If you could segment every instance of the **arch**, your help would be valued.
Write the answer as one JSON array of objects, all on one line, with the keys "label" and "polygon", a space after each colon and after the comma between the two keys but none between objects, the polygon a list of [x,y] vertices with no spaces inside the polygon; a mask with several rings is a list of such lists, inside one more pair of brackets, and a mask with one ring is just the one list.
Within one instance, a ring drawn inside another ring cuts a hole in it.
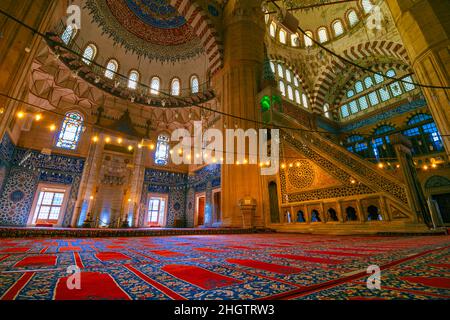
[{"label": "arch", "polygon": [[65,117],[61,126],[56,144],[56,147],[64,149],[72,150],[76,150],[78,145],[82,130],[83,130],[84,119],[82,114],[76,111],[70,111],[65,114]]},{"label": "arch", "polygon": [[335,19],[337,20],[333,21],[332,26],[333,32],[335,37],[338,37],[344,34],[344,27],[342,21],[339,19]]},{"label": "arch", "polygon": [[112,80],[115,76],[118,71],[119,65],[116,59],[110,59],[107,64],[106,67],[105,74],[104,72],[105,77]]},{"label": "arch", "polygon": [[311,222],[320,222],[322,221],[320,215],[319,211],[315,209],[314,208],[311,212]]},{"label": "arch", "polygon": [[353,9],[352,9],[348,11],[346,15],[347,19],[347,21],[350,27],[353,27],[360,22],[359,18],[355,10]]},{"label": "arch", "polygon": [[328,220],[330,221],[334,221],[335,222],[339,221],[336,210],[332,209],[334,208],[329,208],[327,211],[328,216]]},{"label": "arch", "polygon": [[78,31],[78,30],[74,24],[69,24],[61,35],[61,40],[62,40],[64,44],[69,45],[70,43],[75,37]]},{"label": "arch", "polygon": [[304,40],[305,47],[309,47],[313,46],[313,33],[310,31],[305,31]]},{"label": "arch", "polygon": [[355,208],[351,206],[350,206],[345,209],[346,214],[346,220],[349,221],[357,221],[358,219],[357,212]]},{"label": "arch", "polygon": [[155,95],[159,95],[160,91],[161,80],[160,79],[158,76],[153,76],[151,80],[150,87],[150,94]]},{"label": "arch", "polygon": [[284,29],[280,29],[279,34],[279,40],[282,44],[286,44],[287,42],[287,33]]},{"label": "arch", "polygon": [[298,209],[297,214],[296,222],[303,223],[307,222],[306,221],[304,214],[305,213],[301,210],[299,210]]},{"label": "arch", "polygon": [[375,205],[370,205],[367,209],[368,217],[367,215],[367,220],[370,221],[379,221],[383,220],[378,208],[379,207],[373,206]]},{"label": "arch", "polygon": [[171,84],[170,91],[171,95],[176,96],[180,96],[181,94],[181,82],[179,78],[176,77],[172,79]]},{"label": "arch", "polygon": [[373,9],[373,5],[371,1],[372,0],[361,0],[361,2],[360,4],[365,14],[369,14],[372,10]]},{"label": "arch", "polygon": [[176,9],[179,13],[183,15],[188,24],[192,27],[194,33],[201,39],[210,64],[209,67],[212,75],[222,68],[223,62],[223,46],[220,38],[220,34],[214,24],[210,19],[207,12],[199,5],[192,0],[169,0],[169,4]]},{"label": "arch", "polygon": [[320,43],[324,43],[328,41],[329,41],[328,32],[326,27],[320,27],[317,32],[318,38]]},{"label": "arch", "polygon": [[134,69],[131,69],[129,73],[128,82],[127,86],[128,88],[133,90],[137,89],[138,83],[139,83],[140,75],[138,71]]},{"label": "arch", "polygon": [[[397,68],[402,68],[411,71],[410,66],[411,64],[405,48],[401,44],[390,41],[380,41],[377,40],[358,44],[347,49],[343,53],[343,57],[351,61],[356,61],[374,56],[390,58],[398,62],[397,64]],[[325,101],[326,94],[332,91],[331,88],[337,82],[336,79],[344,74],[353,74],[357,75],[360,71],[359,69],[350,66],[339,59],[334,59],[329,66],[328,64],[324,69],[322,73],[318,78],[313,90],[313,101],[315,105],[322,105]]]},{"label": "arch", "polygon": [[272,38],[275,38],[276,36],[277,25],[276,24],[274,21],[272,21],[269,27],[269,33]]},{"label": "arch", "polygon": [[90,43],[92,44],[87,45],[84,50],[83,52],[83,56],[82,60],[86,65],[90,65],[95,58],[97,54],[97,48],[94,44]]},{"label": "arch", "polygon": [[199,79],[197,75],[192,75],[190,79],[190,84],[191,92],[192,94],[196,94],[199,93]]},{"label": "arch", "polygon": [[442,187],[450,187],[450,179],[446,177],[437,175],[429,178],[425,183],[425,189],[439,188]]},{"label": "arch", "polygon": [[268,186],[269,195],[270,207],[270,219],[272,223],[278,223],[280,222],[279,203],[278,194],[278,190],[276,182],[272,181],[271,181]]}]

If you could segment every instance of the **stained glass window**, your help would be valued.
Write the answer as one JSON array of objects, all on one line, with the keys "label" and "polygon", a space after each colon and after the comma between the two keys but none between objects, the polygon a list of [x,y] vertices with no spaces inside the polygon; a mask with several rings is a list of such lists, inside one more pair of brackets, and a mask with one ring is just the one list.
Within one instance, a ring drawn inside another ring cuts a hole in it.
[{"label": "stained glass window", "polygon": [[286,42],[287,34],[285,30],[281,29],[279,35],[279,39],[282,44],[286,44]]},{"label": "stained glass window", "polygon": [[333,24],[334,35],[337,37],[343,34],[344,33],[344,29],[341,21],[340,20],[336,20]]},{"label": "stained glass window", "polygon": [[92,44],[91,44],[87,46],[84,51],[82,60],[85,64],[90,65],[96,56],[97,50],[96,46]]},{"label": "stained glass window", "polygon": [[328,41],[328,36],[327,31],[325,27],[322,27],[318,29],[318,37],[320,42],[323,43]]},{"label": "stained glass window", "polygon": [[60,148],[72,150],[76,149],[78,144],[83,127],[83,117],[79,113],[75,112],[68,112],[65,116],[59,135],[56,146]]},{"label": "stained glass window", "polygon": [[169,137],[165,135],[160,135],[159,137],[158,135],[157,145],[155,155],[155,164],[160,165],[167,165],[168,161],[169,151]]},{"label": "stained glass window", "polygon": [[282,65],[280,64],[278,64],[278,75],[280,78],[284,78],[284,74]]},{"label": "stained glass window", "polygon": [[297,104],[300,104],[301,103],[300,94],[299,90],[295,90],[295,99]]},{"label": "stained glass window", "polygon": [[113,59],[108,62],[105,73],[105,77],[110,78],[108,79],[113,79],[118,69],[118,64],[116,60]]},{"label": "stained glass window", "polygon": [[276,26],[275,22],[272,22],[270,25],[269,29],[270,35],[271,37],[275,37],[276,33]]},{"label": "stained glass window", "polygon": [[326,103],[323,107],[323,109],[325,117],[330,118],[329,105],[327,104]]},{"label": "stained glass window", "polygon": [[292,85],[289,85],[287,86],[288,90],[288,97],[290,100],[294,100],[294,96],[292,87],[290,86]]},{"label": "stained glass window", "polygon": [[403,80],[407,82],[403,82],[403,85],[406,91],[410,91],[415,89],[415,86],[416,85],[412,84],[413,80],[411,76],[408,76],[402,79]]},{"label": "stained glass window", "polygon": [[302,94],[302,102],[304,107],[308,108],[308,99],[306,95],[304,94]]},{"label": "stained glass window", "polygon": [[311,31],[306,31],[304,37],[305,47],[309,47],[313,45],[313,40],[312,42],[313,35]]},{"label": "stained glass window", "polygon": [[342,118],[345,118],[349,116],[349,112],[348,107],[347,105],[342,105],[340,111],[341,109],[341,114]]},{"label": "stained glass window", "polygon": [[373,7],[372,2],[371,4],[371,0],[362,0],[361,3],[363,9],[366,14],[370,13]]},{"label": "stained glass window", "polygon": [[67,46],[70,42],[74,37],[77,31],[76,27],[73,25],[68,25],[65,30],[61,36],[62,41],[63,41]]},{"label": "stained glass window", "polygon": [[284,82],[280,80],[279,83],[279,88],[282,95],[285,96],[286,94],[285,86]]},{"label": "stained glass window", "polygon": [[160,90],[160,79],[157,77],[153,77],[151,81],[151,85],[150,92],[152,95],[158,95]]},{"label": "stained glass window", "polygon": [[368,95],[369,97],[370,102],[372,106],[374,106],[378,104],[379,102],[379,100],[376,92],[373,92]]},{"label": "stained glass window", "polygon": [[137,86],[139,79],[139,73],[136,71],[134,70],[130,72],[128,83],[128,88],[133,89],[133,90],[137,88]]},{"label": "stained glass window", "polygon": [[351,10],[348,14],[348,20],[351,27],[352,27],[358,23],[359,21],[359,19],[355,11],[353,10]]},{"label": "stained glass window", "polygon": [[298,47],[299,45],[299,38],[297,34],[292,34],[291,37],[291,45],[294,47]]},{"label": "stained glass window", "polygon": [[174,96],[179,96],[181,92],[181,87],[180,80],[178,78],[174,78],[172,81],[171,86],[171,94]]},{"label": "stained glass window", "polygon": [[195,94],[199,92],[199,82],[198,77],[194,75],[194,76],[191,77],[191,91],[194,95]]}]

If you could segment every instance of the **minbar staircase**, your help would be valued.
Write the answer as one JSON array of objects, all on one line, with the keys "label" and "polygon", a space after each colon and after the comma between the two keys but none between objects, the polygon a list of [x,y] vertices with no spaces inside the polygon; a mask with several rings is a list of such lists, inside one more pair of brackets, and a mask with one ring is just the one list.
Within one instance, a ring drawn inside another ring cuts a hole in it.
[{"label": "minbar staircase", "polygon": [[[297,128],[301,130],[280,129],[280,137],[292,148],[342,183],[341,190],[334,200],[341,202],[356,196],[360,199],[377,197],[381,205],[383,220],[372,223],[367,223],[366,219],[360,219],[359,226],[352,224],[353,229],[366,233],[371,229],[374,233],[389,232],[390,229],[393,233],[402,232],[429,232],[428,228],[422,223],[418,221],[418,215],[409,207],[407,189],[405,183],[399,178],[380,169],[374,164],[357,156],[340,146],[322,136],[321,133],[312,131],[308,126],[312,121],[296,106],[284,103],[278,108],[273,108],[269,111],[270,115],[264,115],[265,120],[281,127]],[[302,207],[303,203],[310,203],[309,199],[290,199],[286,201],[283,196],[283,208],[306,208],[306,205]],[[308,229],[312,232],[320,232],[327,229],[326,216],[323,224],[310,223]],[[342,207],[340,209],[340,223],[332,225],[338,234],[341,225],[346,225]],[[292,225],[288,227],[285,225],[280,228],[275,228],[281,231],[292,231]],[[348,227],[344,227],[343,233],[347,233]],[[323,203],[329,202],[329,199],[322,199]],[[352,179],[358,183],[351,184]],[[295,230],[300,224],[295,224]],[[327,207],[322,205],[322,209]]]}]

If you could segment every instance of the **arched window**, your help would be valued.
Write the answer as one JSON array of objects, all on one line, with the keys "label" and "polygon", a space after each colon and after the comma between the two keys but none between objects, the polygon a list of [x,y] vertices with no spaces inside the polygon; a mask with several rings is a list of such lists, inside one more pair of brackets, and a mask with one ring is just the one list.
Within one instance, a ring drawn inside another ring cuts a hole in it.
[{"label": "arched window", "polygon": [[308,99],[306,95],[307,94],[302,94],[302,102],[304,107],[306,108],[310,107],[308,105]]},{"label": "arched window", "polygon": [[301,101],[300,94],[299,90],[295,90],[295,100],[297,104],[301,104]]},{"label": "arched window", "polygon": [[294,47],[298,47],[299,45],[299,38],[297,34],[291,34],[291,45]]},{"label": "arched window", "polygon": [[325,117],[330,118],[329,105],[327,104],[326,103],[323,107],[323,109]]},{"label": "arched window", "polygon": [[300,209],[297,213],[297,219],[296,221],[300,223],[302,223],[306,222],[303,211],[301,210]]},{"label": "arched window", "polygon": [[199,80],[197,76],[193,75],[191,78],[191,93],[194,94],[198,93],[199,91]]},{"label": "arched window", "polygon": [[288,98],[293,101],[294,99],[294,95],[293,90],[291,85],[289,85],[287,86],[288,90]]},{"label": "arched window", "polygon": [[276,26],[275,22],[272,22],[270,25],[269,30],[270,36],[274,38],[275,38],[276,34]]},{"label": "arched window", "polygon": [[343,34],[344,32],[344,30],[342,22],[339,20],[335,20],[332,25],[335,37],[337,37]]},{"label": "arched window", "polygon": [[180,80],[178,78],[174,78],[171,83],[171,94],[174,96],[179,96],[181,92],[181,87]]},{"label": "arched window", "polygon": [[112,79],[114,78],[116,73],[118,69],[118,64],[116,60],[112,59],[107,63],[105,74],[105,78],[106,77],[110,79]]},{"label": "arched window", "polygon": [[346,211],[347,222],[348,221],[356,221],[358,219],[356,210],[353,207],[349,206],[351,207],[347,207],[345,211]]},{"label": "arched window", "polygon": [[409,136],[411,141],[413,145],[413,151],[415,155],[427,154],[431,152],[442,151],[443,147],[442,139],[439,133],[435,123],[430,115],[422,113],[414,116],[407,122],[408,126],[415,126],[403,132],[404,135]]},{"label": "arched window", "polygon": [[318,29],[318,37],[320,42],[323,43],[328,41],[328,35],[327,31],[325,27],[322,27]]},{"label": "arched window", "polygon": [[76,150],[79,140],[83,127],[83,118],[81,114],[77,112],[68,112],[65,116],[63,123],[61,127],[56,145],[56,147],[71,150]]},{"label": "arched window", "polygon": [[292,75],[289,69],[286,69],[286,79],[288,82],[292,82]]},{"label": "arched window", "polygon": [[318,211],[314,209],[313,211],[312,209],[311,216],[311,222],[321,222],[321,220],[320,215]]},{"label": "arched window", "polygon": [[286,96],[286,91],[284,82],[280,80],[279,83],[279,87],[280,91],[283,96]]},{"label": "arched window", "polygon": [[139,79],[139,74],[136,70],[132,70],[129,75],[128,86],[129,89],[131,89],[135,90],[137,87],[137,86]]},{"label": "arched window", "polygon": [[328,212],[329,221],[333,221],[335,222],[339,220],[337,214],[337,213],[333,208],[329,208],[327,212]]},{"label": "arched window", "polygon": [[283,29],[281,29],[279,33],[279,40],[282,44],[286,44],[287,38],[287,32]]},{"label": "arched window", "polygon": [[160,87],[160,78],[155,76],[155,77],[152,78],[150,88],[150,94],[155,95],[159,95]]},{"label": "arched window", "polygon": [[277,67],[278,72],[278,76],[281,78],[284,78],[284,72],[283,68],[281,64],[278,64],[278,69]]},{"label": "arched window", "polygon": [[83,58],[82,60],[85,64],[90,65],[95,58],[95,57],[97,53],[97,48],[95,45],[91,44],[85,48],[85,49],[83,53]]},{"label": "arched window", "polygon": [[61,36],[61,40],[67,45],[69,44],[71,40],[75,37],[77,30],[76,26],[71,24],[69,25],[68,25]]},{"label": "arched window", "polygon": [[159,135],[158,137],[155,155],[155,164],[160,165],[167,165],[168,161],[169,151],[169,136],[162,134],[164,135]]},{"label": "arched window", "polygon": [[275,73],[275,65],[273,61],[270,61],[270,67],[272,72]]},{"label": "arched window", "polygon": [[375,205],[371,205],[367,208],[368,216],[368,221],[379,221],[383,220],[381,215],[379,212],[379,211],[378,207],[374,206]]},{"label": "arched window", "polygon": [[352,27],[356,25],[359,21],[359,19],[357,15],[356,11],[352,10],[350,10],[347,17],[348,19],[349,25]]},{"label": "arched window", "polygon": [[306,47],[311,47],[313,44],[313,33],[310,31],[306,31],[304,37],[305,48]]},{"label": "arched window", "polygon": [[372,2],[371,4],[371,0],[362,0],[361,3],[361,5],[365,14],[366,14],[370,13],[373,7]]}]

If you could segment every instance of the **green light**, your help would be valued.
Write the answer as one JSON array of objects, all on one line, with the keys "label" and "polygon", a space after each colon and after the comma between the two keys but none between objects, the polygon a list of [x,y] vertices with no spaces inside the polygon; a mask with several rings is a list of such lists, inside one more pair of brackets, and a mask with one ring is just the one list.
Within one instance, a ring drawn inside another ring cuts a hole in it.
[{"label": "green light", "polygon": [[271,105],[271,101],[269,96],[266,95],[262,97],[261,102],[261,106],[263,111],[267,111],[270,110]]}]

